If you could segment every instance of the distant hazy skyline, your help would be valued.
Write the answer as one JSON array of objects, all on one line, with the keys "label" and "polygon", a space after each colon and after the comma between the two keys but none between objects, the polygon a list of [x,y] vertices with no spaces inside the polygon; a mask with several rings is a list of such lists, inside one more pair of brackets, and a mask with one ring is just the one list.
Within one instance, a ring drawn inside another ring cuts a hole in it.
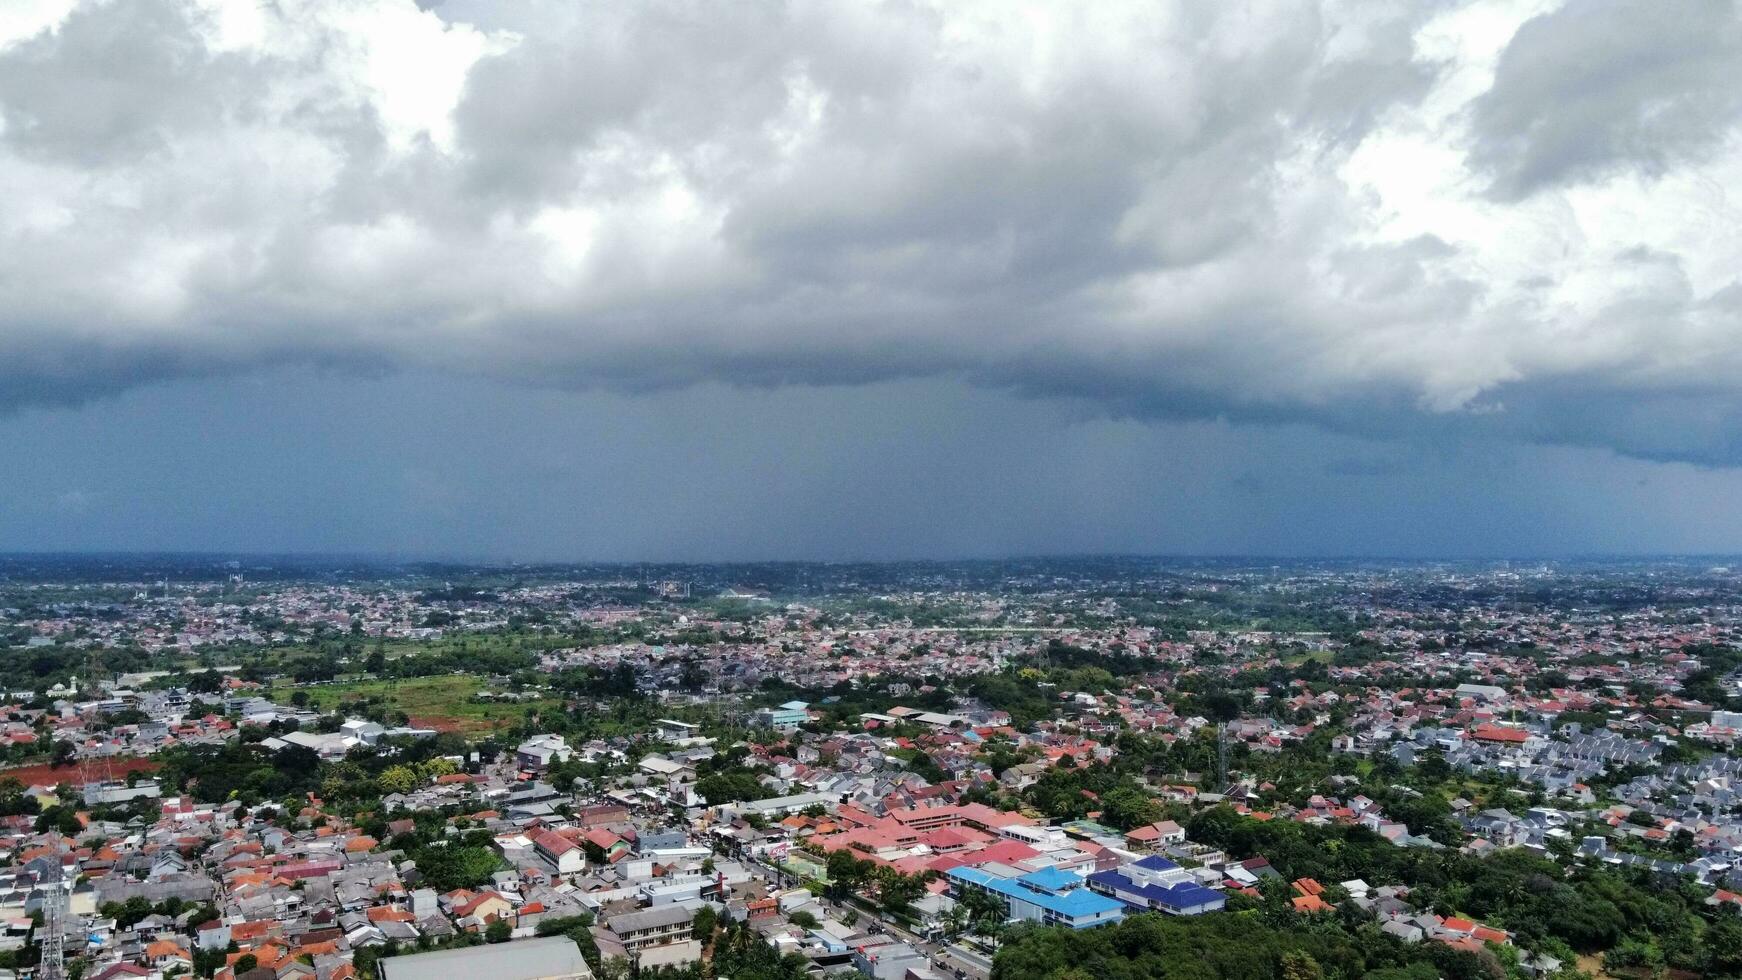
[{"label": "distant hazy skyline", "polygon": [[1734,0],[1634,2],[632,3],[339,0],[24,0],[0,12],[0,549],[322,551],[542,559],[864,558],[1072,553],[1456,556],[1742,551],[1742,85],[1742,13]]}]

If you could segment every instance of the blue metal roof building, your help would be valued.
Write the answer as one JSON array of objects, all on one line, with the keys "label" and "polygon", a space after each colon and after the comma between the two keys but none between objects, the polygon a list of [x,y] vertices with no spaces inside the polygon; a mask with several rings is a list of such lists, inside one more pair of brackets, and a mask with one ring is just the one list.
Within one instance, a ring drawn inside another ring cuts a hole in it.
[{"label": "blue metal roof building", "polygon": [[1120,902],[1092,892],[1083,887],[1083,879],[1073,873],[1054,868],[1044,869],[1012,878],[1000,877],[983,869],[963,866],[947,870],[946,875],[958,890],[971,888],[987,891],[1005,900],[1011,918],[1073,928],[1085,928],[1116,922],[1123,918],[1125,906]]},{"label": "blue metal roof building", "polygon": [[1140,911],[1154,910],[1176,915],[1195,915],[1223,909],[1226,903],[1225,894],[1189,880],[1173,880],[1144,873],[1160,869],[1139,869],[1139,865],[1129,865],[1124,869],[1099,872],[1089,876],[1088,885],[1094,892],[1117,900],[1132,909]]},{"label": "blue metal roof building", "polygon": [[1077,874],[1054,867],[1048,867],[1020,876],[1017,881],[1027,887],[1044,892],[1054,893],[1082,887],[1083,881]]}]

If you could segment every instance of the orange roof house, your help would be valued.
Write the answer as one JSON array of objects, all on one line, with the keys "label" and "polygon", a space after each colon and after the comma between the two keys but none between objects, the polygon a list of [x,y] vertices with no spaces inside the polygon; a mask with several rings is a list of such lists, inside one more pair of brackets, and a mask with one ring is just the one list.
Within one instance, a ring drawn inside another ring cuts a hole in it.
[{"label": "orange roof house", "polygon": [[1476,726],[1472,733],[1472,737],[1479,741],[1502,744],[1521,744],[1529,740],[1530,734],[1525,730],[1488,723],[1483,723]]},{"label": "orange roof house", "polygon": [[454,907],[455,916],[462,917],[474,916],[481,922],[489,922],[504,917],[512,911],[513,906],[505,897],[493,891],[485,891]]},{"label": "orange roof house", "polygon": [[160,940],[147,944],[144,953],[146,959],[154,966],[160,966],[169,961],[179,960],[191,963],[191,957],[186,949],[174,942],[167,940]]}]

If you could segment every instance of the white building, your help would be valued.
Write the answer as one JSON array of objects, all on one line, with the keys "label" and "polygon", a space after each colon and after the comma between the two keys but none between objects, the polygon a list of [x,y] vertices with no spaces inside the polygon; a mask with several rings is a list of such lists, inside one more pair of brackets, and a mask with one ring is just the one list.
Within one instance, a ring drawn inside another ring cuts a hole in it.
[{"label": "white building", "polygon": [[554,734],[542,734],[531,737],[519,745],[516,750],[516,764],[523,768],[538,770],[548,769],[554,763],[567,762],[573,755],[573,751],[566,743],[562,736]]}]

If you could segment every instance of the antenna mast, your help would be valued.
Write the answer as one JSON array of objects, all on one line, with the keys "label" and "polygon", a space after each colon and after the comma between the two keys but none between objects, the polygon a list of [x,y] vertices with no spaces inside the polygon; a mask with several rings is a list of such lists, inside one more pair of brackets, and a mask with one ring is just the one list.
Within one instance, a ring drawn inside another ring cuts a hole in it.
[{"label": "antenna mast", "polygon": [[[113,781],[112,758],[105,752],[94,754],[88,752],[80,761],[82,789],[94,784],[103,785]],[[85,672],[85,686],[93,698],[97,713],[101,713],[101,702],[105,694],[103,686],[105,672],[99,653],[93,648],[88,654]]]},{"label": "antenna mast", "polygon": [[42,980],[61,980],[65,977],[64,966],[64,953],[66,894],[63,886],[60,848],[57,843],[52,853],[43,858],[50,863],[40,876],[38,883],[43,895],[42,903],[43,925],[40,931],[40,956],[36,976]]}]

